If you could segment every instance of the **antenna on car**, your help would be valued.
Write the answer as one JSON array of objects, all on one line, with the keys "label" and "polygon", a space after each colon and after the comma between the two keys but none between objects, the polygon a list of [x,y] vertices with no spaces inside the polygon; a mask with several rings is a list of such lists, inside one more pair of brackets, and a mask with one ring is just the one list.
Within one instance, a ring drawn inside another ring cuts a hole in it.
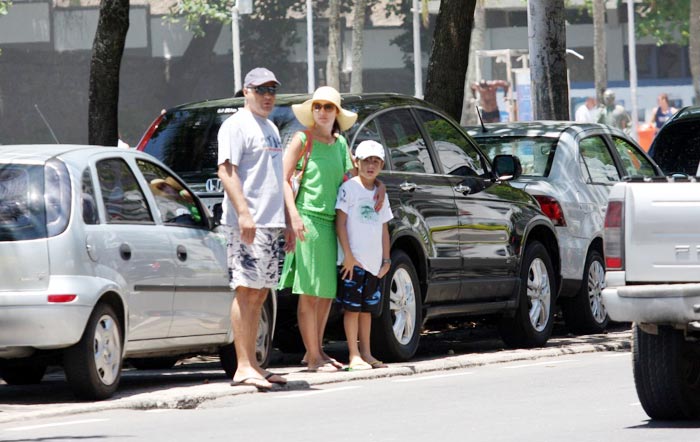
[{"label": "antenna on car", "polygon": [[60,143],[50,125],[39,108],[37,104],[34,104],[35,109],[36,109],[50,133],[54,140],[55,140],[56,144],[60,144]]},{"label": "antenna on car", "polygon": [[475,106],[476,112],[480,122],[482,129],[482,133],[484,133],[488,132],[488,131],[484,124],[481,113],[479,107],[480,106]]}]

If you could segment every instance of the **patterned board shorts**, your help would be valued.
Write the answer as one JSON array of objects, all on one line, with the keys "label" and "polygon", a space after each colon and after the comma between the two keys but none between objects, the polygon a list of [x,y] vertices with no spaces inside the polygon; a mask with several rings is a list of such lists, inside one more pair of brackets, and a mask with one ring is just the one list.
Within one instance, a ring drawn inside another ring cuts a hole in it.
[{"label": "patterned board shorts", "polygon": [[339,268],[337,298],[345,310],[353,312],[373,313],[374,314],[378,312],[381,305],[381,287],[380,280],[376,276],[365,270],[356,266],[353,269],[353,275],[352,279],[342,279],[342,267]]},{"label": "patterned board shorts", "polygon": [[258,228],[252,245],[242,243],[239,228],[229,228],[228,243],[228,262],[230,286],[234,290],[240,286],[256,289],[267,288],[276,288],[279,282],[280,246],[279,239],[282,229],[278,228]]}]

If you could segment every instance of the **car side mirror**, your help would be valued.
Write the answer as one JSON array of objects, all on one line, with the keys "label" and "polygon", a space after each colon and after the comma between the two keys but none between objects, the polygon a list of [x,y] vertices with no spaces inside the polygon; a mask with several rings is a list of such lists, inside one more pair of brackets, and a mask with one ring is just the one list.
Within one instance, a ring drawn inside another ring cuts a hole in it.
[{"label": "car side mirror", "polygon": [[507,155],[504,154],[500,155],[496,155],[493,160],[494,174],[498,180],[505,181],[514,180],[521,176],[522,172],[522,168],[521,163],[518,157],[513,155]]}]

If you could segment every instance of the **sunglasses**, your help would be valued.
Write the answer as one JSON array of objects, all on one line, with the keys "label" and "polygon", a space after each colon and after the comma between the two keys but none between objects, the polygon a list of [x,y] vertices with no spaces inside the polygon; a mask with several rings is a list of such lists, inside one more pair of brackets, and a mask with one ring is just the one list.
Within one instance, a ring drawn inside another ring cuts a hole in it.
[{"label": "sunglasses", "polygon": [[275,86],[255,86],[257,87],[249,88],[250,89],[254,90],[257,94],[262,95],[268,94],[275,95],[276,95],[277,87]]},{"label": "sunglasses", "polygon": [[327,112],[330,112],[336,109],[336,107],[334,104],[330,103],[320,104],[322,103],[314,103],[313,106],[313,110],[317,112],[318,112],[322,109]]}]

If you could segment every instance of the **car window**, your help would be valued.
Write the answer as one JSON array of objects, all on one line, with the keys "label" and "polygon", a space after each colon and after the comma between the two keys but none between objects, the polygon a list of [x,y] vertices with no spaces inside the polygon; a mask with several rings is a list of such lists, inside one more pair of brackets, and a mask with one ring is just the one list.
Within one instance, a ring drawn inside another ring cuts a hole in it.
[{"label": "car window", "polygon": [[392,165],[392,170],[405,172],[434,173],[434,169],[427,146],[420,132],[419,127],[408,109],[400,109],[379,115],[377,121],[389,152]]},{"label": "car window", "polygon": [[679,121],[673,122],[664,126],[657,135],[650,150],[650,155],[663,171],[665,174],[680,173],[684,173],[691,176],[697,176],[700,162],[700,120],[696,119],[689,119],[686,121]]},{"label": "car window", "polygon": [[620,177],[611,154],[604,140],[599,136],[591,136],[580,141],[579,145],[582,162],[582,170],[585,176],[589,176],[592,183],[610,183],[620,181]]},{"label": "car window", "polygon": [[106,219],[108,223],[135,223],[153,222],[144,194],[131,170],[124,160],[117,158],[98,161],[96,168],[104,206],[106,211]]},{"label": "car window", "polygon": [[467,138],[454,126],[447,120],[438,114],[425,110],[418,110],[420,116],[437,152],[438,158],[443,168],[445,174],[464,176],[486,176],[485,168],[483,159],[477,150]]},{"label": "car window", "polygon": [[558,142],[558,138],[548,137],[532,137],[524,136],[502,137],[479,137],[477,140],[482,149],[491,160],[497,155],[503,154],[514,155],[518,157],[522,166],[522,175],[541,177],[545,177],[549,175],[553,159],[556,152]]},{"label": "car window", "polygon": [[97,209],[94,186],[90,172],[90,168],[86,168],[82,175],[82,186],[81,200],[83,221],[87,224],[99,224],[99,219]]},{"label": "car window", "polygon": [[47,237],[46,220],[44,198],[36,198],[36,195],[44,195],[44,174],[43,167],[38,165],[6,164],[0,164],[0,241],[10,241],[29,240]]},{"label": "car window", "polygon": [[163,223],[171,225],[179,225],[204,226],[205,221],[202,216],[202,210],[190,191],[186,188],[173,176],[164,169],[151,162],[141,160],[137,160],[137,164],[144,177],[148,183],[155,200]]},{"label": "car window", "polygon": [[625,175],[630,176],[655,176],[656,174],[655,170],[652,164],[641,152],[638,148],[622,138],[613,136],[615,147],[625,169]]}]

